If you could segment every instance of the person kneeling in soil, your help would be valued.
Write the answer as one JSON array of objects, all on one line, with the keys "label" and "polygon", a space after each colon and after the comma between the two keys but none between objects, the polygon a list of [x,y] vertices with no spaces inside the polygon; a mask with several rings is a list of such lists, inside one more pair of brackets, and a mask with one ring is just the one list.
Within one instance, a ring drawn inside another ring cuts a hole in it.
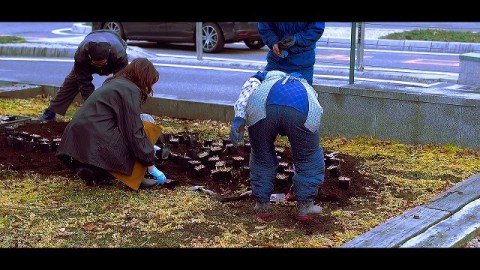
[{"label": "person kneeling in soil", "polygon": [[[106,79],[102,86],[95,91],[76,112],[64,131],[56,155],[66,166],[72,170],[89,185],[94,185],[99,182],[115,177],[131,188],[136,190],[140,187],[146,188],[165,183],[166,179],[165,175],[154,166],[155,159],[154,144],[160,134],[160,127],[148,121],[141,121],[146,118],[140,114],[141,106],[153,92],[153,86],[159,79],[159,73],[147,58],[136,58],[123,69],[111,77]],[[147,170],[157,179],[149,179],[144,177]]]},{"label": "person kneeling in soil", "polygon": [[278,162],[274,143],[278,135],[287,136],[290,143],[295,171],[293,178],[293,189],[297,202],[295,219],[304,221],[313,219],[313,214],[320,214],[322,210],[320,206],[314,204],[314,200],[318,194],[318,189],[324,180],[325,168],[323,150],[320,144],[319,130],[321,117],[323,110],[317,99],[317,94],[310,84],[297,72],[288,74],[277,70],[272,71],[260,72],[248,79],[243,86],[238,99],[234,105],[235,113],[235,118],[232,124],[229,138],[235,146],[243,139],[245,126],[248,126],[248,132],[251,146],[250,163],[250,178],[252,194],[256,201],[255,209],[258,217],[266,219],[269,215],[269,206],[270,196],[274,189],[274,182],[276,178]]}]

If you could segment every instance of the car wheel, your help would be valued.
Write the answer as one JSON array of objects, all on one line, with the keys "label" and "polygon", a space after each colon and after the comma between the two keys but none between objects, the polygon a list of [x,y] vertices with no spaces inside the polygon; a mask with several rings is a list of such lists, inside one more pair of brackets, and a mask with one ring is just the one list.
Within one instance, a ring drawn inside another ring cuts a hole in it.
[{"label": "car wheel", "polygon": [[103,26],[103,29],[106,29],[111,30],[117,33],[122,39],[126,40],[125,37],[122,25],[118,22],[105,22]]},{"label": "car wheel", "polygon": [[206,23],[202,23],[202,44],[203,52],[210,53],[215,53],[221,51],[224,47],[225,42],[224,37],[222,31],[219,26],[214,23],[210,23],[208,22]]},{"label": "car wheel", "polygon": [[256,50],[261,48],[265,46],[265,42],[264,44],[263,40],[244,40],[245,45],[251,49]]}]

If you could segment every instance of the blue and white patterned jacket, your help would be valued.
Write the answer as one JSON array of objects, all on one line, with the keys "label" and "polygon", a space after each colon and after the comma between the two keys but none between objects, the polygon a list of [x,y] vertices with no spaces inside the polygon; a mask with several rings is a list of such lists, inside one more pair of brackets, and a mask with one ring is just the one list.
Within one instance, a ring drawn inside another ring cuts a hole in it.
[{"label": "blue and white patterned jacket", "polygon": [[[279,71],[269,71],[266,76],[262,84],[257,78],[249,78],[244,84],[238,99],[237,100],[234,105],[235,117],[240,117],[246,119],[246,125],[250,126],[262,119],[266,118],[266,101],[270,90],[277,81],[282,80],[286,80],[290,78],[289,74]],[[321,122],[321,117],[323,113],[323,109],[318,101],[318,95],[311,85],[309,85],[305,79],[295,78],[300,81],[305,88],[308,97],[309,109],[307,118],[305,122],[305,127],[314,133],[319,130]]]}]

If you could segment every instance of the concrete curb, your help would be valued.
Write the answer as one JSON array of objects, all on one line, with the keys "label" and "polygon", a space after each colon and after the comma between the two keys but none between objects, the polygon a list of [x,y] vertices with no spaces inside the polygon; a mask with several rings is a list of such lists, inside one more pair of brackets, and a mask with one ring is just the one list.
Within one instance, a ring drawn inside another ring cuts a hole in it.
[{"label": "concrete curb", "polygon": [[[69,44],[55,44],[53,47],[51,43],[32,42],[27,43],[0,44],[0,55],[3,56],[43,57],[58,57],[73,58],[77,49],[77,45]],[[126,49],[130,60],[137,57],[154,58],[155,56],[140,48],[136,46],[130,46]]]},{"label": "concrete curb", "polygon": [[[408,40],[397,40],[375,39],[371,39],[369,40],[365,40],[365,49],[384,49],[406,51],[431,52],[440,53],[456,53],[460,54],[472,52],[480,52],[480,43],[445,42],[424,41]],[[332,46],[349,48],[351,43],[349,38],[322,38],[317,44],[317,46],[322,46],[327,47]]]},{"label": "concrete curb", "polygon": [[461,247],[476,236],[480,231],[479,213],[480,205],[480,192],[478,191],[480,187],[480,174],[475,174],[444,192],[431,200],[430,202],[407,211],[401,215],[390,219],[365,233],[344,244],[341,248],[391,248],[395,247],[406,248],[423,248],[430,247],[442,248]]}]

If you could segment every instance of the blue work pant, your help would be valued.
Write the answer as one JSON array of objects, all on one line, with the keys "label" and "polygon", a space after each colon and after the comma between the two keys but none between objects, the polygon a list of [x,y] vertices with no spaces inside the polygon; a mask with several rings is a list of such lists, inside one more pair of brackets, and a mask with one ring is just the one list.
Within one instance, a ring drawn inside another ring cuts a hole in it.
[{"label": "blue work pant", "polygon": [[259,121],[253,125],[248,127],[248,131],[251,145],[250,164],[250,178],[253,197],[259,202],[268,202],[273,191],[277,172],[278,162],[276,155],[274,143],[278,135],[287,136],[291,147],[293,161],[295,168],[295,173],[293,177],[293,191],[297,200],[306,201],[312,201],[317,196],[319,187],[324,182],[325,167],[323,150],[320,144],[320,140],[319,131],[313,132],[307,129],[304,125],[307,115],[298,111],[294,107],[275,105],[268,105],[266,111],[266,118]]}]

